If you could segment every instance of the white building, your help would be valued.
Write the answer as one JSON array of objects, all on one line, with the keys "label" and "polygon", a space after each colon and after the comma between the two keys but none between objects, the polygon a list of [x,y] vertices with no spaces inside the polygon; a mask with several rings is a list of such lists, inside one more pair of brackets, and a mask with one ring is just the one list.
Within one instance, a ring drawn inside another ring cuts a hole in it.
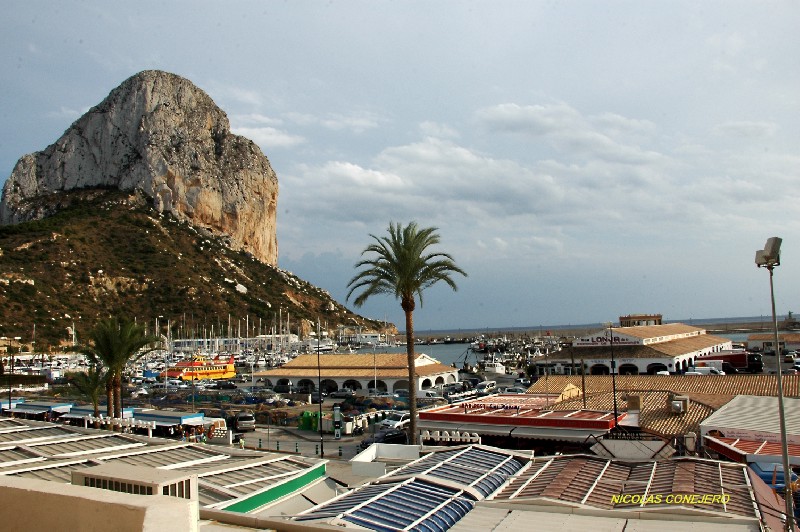
[{"label": "white building", "polygon": [[618,327],[602,330],[576,339],[571,348],[564,349],[555,355],[536,359],[535,363],[542,375],[547,367],[548,373],[563,374],[576,374],[582,363],[587,374],[610,374],[612,353],[617,367],[617,374],[654,374],[661,370],[673,373],[683,373],[693,366],[697,357],[732,349],[732,340],[707,334],[705,329],[677,323],[676,324]]},{"label": "white building", "polygon": [[[326,354],[318,356],[314,354],[301,355],[279,368],[257,373],[256,376],[267,378],[267,386],[286,384],[315,390],[320,379],[322,389],[326,392],[347,388],[358,391],[372,389],[383,391],[394,391],[400,389],[409,389],[407,357],[405,354],[362,354]],[[423,390],[445,384],[458,382],[458,369],[445,365],[425,354],[417,354],[415,361],[417,379],[414,385],[417,390]]]}]

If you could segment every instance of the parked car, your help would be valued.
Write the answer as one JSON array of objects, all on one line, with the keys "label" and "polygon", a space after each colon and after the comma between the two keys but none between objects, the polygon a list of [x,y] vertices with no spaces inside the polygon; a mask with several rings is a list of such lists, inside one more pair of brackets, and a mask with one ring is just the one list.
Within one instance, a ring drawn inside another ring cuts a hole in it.
[{"label": "parked car", "polygon": [[408,398],[409,396],[409,391],[406,389],[396,389],[394,393],[398,398]]},{"label": "parked car", "polygon": [[290,385],[286,384],[278,384],[273,387],[274,392],[279,393],[291,393],[292,390]]},{"label": "parked car", "polygon": [[425,399],[442,399],[443,397],[434,390],[423,390],[418,393],[418,398]]},{"label": "parked car", "polygon": [[219,381],[215,381],[215,389],[224,389],[229,390],[236,389],[237,387],[235,383],[231,381],[223,380]]},{"label": "parked car", "polygon": [[314,391],[309,394],[311,399],[311,403],[314,404],[319,404],[323,402],[326,395],[325,393],[320,394],[320,392],[316,391]]},{"label": "parked car", "polygon": [[523,394],[527,393],[527,389],[522,387],[521,387],[511,386],[513,387],[508,387],[503,390],[503,393],[508,394]]},{"label": "parked car", "polygon": [[532,384],[531,383],[530,379],[526,378],[519,378],[515,379],[514,384],[516,386],[524,387],[528,387]]},{"label": "parked car", "polygon": [[343,388],[338,390],[334,391],[329,394],[329,397],[334,398],[338,398],[345,399],[354,397],[356,395],[355,391],[347,388]]},{"label": "parked car", "polygon": [[380,422],[378,426],[380,430],[393,429],[401,429],[406,427],[410,424],[411,418],[410,412],[402,411],[398,411],[392,413],[385,419]]},{"label": "parked car", "polygon": [[404,430],[396,429],[387,430],[378,432],[373,435],[366,438],[360,443],[360,449],[363,450],[367,448],[374,443],[399,444],[408,444],[408,437]]},{"label": "parked car", "polygon": [[246,411],[241,411],[235,415],[234,425],[236,430],[241,432],[248,431],[255,431],[255,419],[254,415],[250,412]]}]

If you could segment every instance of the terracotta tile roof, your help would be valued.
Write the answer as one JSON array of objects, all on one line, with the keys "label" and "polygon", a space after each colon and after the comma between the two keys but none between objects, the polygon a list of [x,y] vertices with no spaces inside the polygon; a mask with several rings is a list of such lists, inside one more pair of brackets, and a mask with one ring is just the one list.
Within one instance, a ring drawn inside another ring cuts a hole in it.
[{"label": "terracotta tile roof", "polygon": [[[721,376],[711,375],[689,376],[685,375],[653,376],[648,375],[628,376],[617,376],[617,398],[618,410],[627,411],[626,395],[639,394],[642,398],[642,406],[639,418],[640,427],[649,432],[665,436],[684,434],[690,430],[699,434],[699,424],[715,411],[738,395],[777,396],[777,378],[773,375],[729,375]],[[585,376],[587,409],[613,409],[612,380],[610,376]],[[541,378],[529,388],[529,393],[557,393],[571,385],[581,388],[581,376],[550,376],[546,379]],[[676,415],[669,412],[666,401],[669,393],[690,396],[689,410],[684,414]],[[798,387],[800,383],[800,375],[787,375],[782,378],[786,397],[798,397]],[[574,409],[584,404],[581,397],[560,403],[552,408],[563,409]]]},{"label": "terracotta tile roof", "polygon": [[[709,406],[690,400],[687,412],[680,414],[674,414],[667,408],[667,402],[671,395],[668,391],[641,391],[634,394],[641,397],[640,403],[639,424],[640,428],[648,432],[665,437],[669,437],[686,434],[689,430],[699,434],[699,424],[713,413],[714,409]],[[613,395],[610,391],[586,396],[586,409],[595,410],[613,411]],[[583,408],[583,398],[576,398],[553,405],[550,409],[557,410],[572,410]],[[618,412],[627,412],[627,397],[631,393],[617,391]]]},{"label": "terracotta tile roof", "polygon": [[[340,377],[371,378],[375,376],[377,368],[377,376],[387,378],[407,378],[408,374],[407,358],[406,354],[339,354],[326,354],[319,357],[320,376],[332,378]],[[317,354],[306,354],[299,356],[278,368],[254,373],[258,376],[275,377],[282,377],[318,375]],[[416,375],[421,377],[456,371],[453,367],[438,363],[420,365],[416,366]]]},{"label": "terracotta tile roof", "polygon": [[[680,458],[647,462],[626,462],[585,455],[567,455],[563,456],[538,458],[506,485],[501,491],[492,497],[494,502],[534,503],[539,500],[545,503],[555,500],[567,505],[585,508],[649,511],[676,508],[674,497],[678,495],[726,494],[731,497],[725,503],[721,500],[697,502],[687,500],[679,505],[688,510],[708,516],[710,511],[726,517],[760,518],[757,508],[760,501],[759,494],[748,489],[752,479],[745,465],[692,458]],[[635,499],[620,497],[625,495],[638,496],[652,496],[645,504]]]},{"label": "terracotta tile roof", "polygon": [[[777,380],[775,375],[760,374],[752,375],[731,375],[617,375],[616,380],[618,391],[659,390],[691,395],[698,394],[709,396],[731,396],[738,395],[777,396]],[[542,377],[528,389],[529,393],[558,393],[570,384],[582,389],[582,376],[551,375],[546,378]],[[585,393],[607,392],[612,390],[612,377],[607,375],[587,375],[585,379],[586,387]],[[784,396],[789,397],[800,397],[800,375],[783,375]]]},{"label": "terracotta tile roof", "polygon": [[[713,335],[703,334],[701,335],[645,345],[613,345],[613,351],[616,358],[660,358],[666,356],[676,356],[694,353],[699,350],[723,344],[731,340]],[[551,357],[555,359],[563,359],[573,357],[577,360],[581,358],[610,358],[612,346],[593,346],[591,347],[571,347]]]},{"label": "terracotta tile roof", "polygon": [[613,331],[626,335],[644,339],[651,338],[704,331],[704,329],[680,323],[672,323],[674,324],[650,325],[626,327],[615,327]]},{"label": "terracotta tile roof", "polygon": [[[774,333],[760,333],[756,334],[748,335],[748,341],[770,341],[774,340]],[[785,342],[796,343],[800,342],[800,333],[779,333],[779,339]]]}]

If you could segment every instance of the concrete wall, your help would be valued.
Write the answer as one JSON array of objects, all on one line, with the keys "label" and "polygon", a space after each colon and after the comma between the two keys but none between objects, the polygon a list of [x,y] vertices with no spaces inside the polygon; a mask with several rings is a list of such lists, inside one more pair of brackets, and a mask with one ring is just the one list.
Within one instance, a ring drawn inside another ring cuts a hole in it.
[{"label": "concrete wall", "polygon": [[27,532],[53,532],[59,530],[79,530],[83,532],[161,532],[167,530],[176,530],[194,532],[198,530],[199,511],[197,502],[172,497],[132,495],[68,484],[31,479],[2,476],[0,480],[0,521],[2,530],[23,530]]},{"label": "concrete wall", "polygon": [[350,461],[353,474],[359,476],[373,477],[377,478],[386,474],[386,462],[397,461],[411,461],[420,458],[420,446],[376,443],[371,445],[366,449],[357,455]]}]

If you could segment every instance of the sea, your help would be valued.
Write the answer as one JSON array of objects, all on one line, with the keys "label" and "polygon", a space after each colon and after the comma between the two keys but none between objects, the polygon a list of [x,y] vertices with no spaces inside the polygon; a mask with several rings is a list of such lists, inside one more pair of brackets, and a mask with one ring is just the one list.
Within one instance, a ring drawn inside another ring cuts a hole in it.
[{"label": "sea", "polygon": [[[664,320],[664,323],[682,323],[698,327],[706,325],[726,324],[730,330],[722,332],[716,331],[710,334],[729,339],[735,343],[745,342],[748,336],[755,332],[737,330],[736,324],[751,324],[760,323],[765,332],[770,332],[771,317],[765,316],[748,317],[672,320]],[[415,353],[425,353],[443,364],[461,367],[465,361],[473,365],[478,361],[480,355],[471,351],[469,343],[437,343],[416,345]],[[479,334],[484,334],[488,337],[498,335],[537,331],[545,332],[549,331],[555,336],[559,330],[600,330],[607,326],[601,323],[590,324],[508,328],[484,329]],[[464,330],[426,330],[424,331],[415,331],[417,337],[439,337],[450,336],[454,338],[461,338],[465,336]],[[406,353],[405,345],[382,349],[376,352],[385,353]]]}]

